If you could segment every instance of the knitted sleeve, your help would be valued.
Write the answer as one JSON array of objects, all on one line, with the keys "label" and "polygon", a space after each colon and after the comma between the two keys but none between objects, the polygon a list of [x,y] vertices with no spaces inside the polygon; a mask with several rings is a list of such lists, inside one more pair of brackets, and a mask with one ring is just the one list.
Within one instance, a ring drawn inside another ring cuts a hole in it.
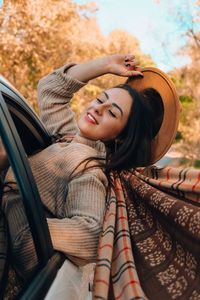
[{"label": "knitted sleeve", "polygon": [[54,248],[65,253],[68,257],[70,256],[74,257],[74,261],[80,265],[81,260],[92,261],[96,260],[100,232],[101,232],[105,206],[106,190],[105,186],[107,181],[102,180],[105,176],[102,171],[98,171],[102,173],[102,178],[91,173],[87,173],[73,180],[69,184],[69,193],[67,198],[68,206],[68,218],[60,219],[47,219]]},{"label": "knitted sleeve", "polygon": [[40,80],[38,86],[38,96],[40,116],[46,127],[50,135],[61,134],[68,134],[73,135],[77,133],[77,127],[76,123],[74,119],[74,115],[69,107],[69,103],[74,93],[78,91],[82,87],[87,84],[73,78],[66,73],[67,69],[76,64],[71,63],[64,66],[59,69],[54,71]]}]

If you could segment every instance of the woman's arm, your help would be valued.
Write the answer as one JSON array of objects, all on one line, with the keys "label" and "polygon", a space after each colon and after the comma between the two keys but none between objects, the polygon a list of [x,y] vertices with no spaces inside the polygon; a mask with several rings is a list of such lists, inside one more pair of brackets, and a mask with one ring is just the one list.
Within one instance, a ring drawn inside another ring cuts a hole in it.
[{"label": "woman's arm", "polygon": [[96,261],[98,245],[100,233],[101,231],[105,207],[106,189],[107,179],[101,170],[98,170],[99,175],[97,176],[91,173],[86,173],[83,175],[74,179],[69,184],[68,189],[67,203],[68,203],[66,212],[68,216],[67,218],[59,219],[54,218],[52,219],[47,219],[51,236],[54,249],[58,250],[64,253],[68,256],[75,258],[75,263],[82,264],[83,262]]},{"label": "woman's arm", "polygon": [[135,60],[133,55],[111,55],[113,56],[109,56],[89,61],[85,63],[73,66],[68,70],[67,69],[67,74],[79,80],[79,81],[86,82],[90,80],[105,74],[111,73],[120,76],[125,76],[125,77],[141,75],[143,76],[138,66],[139,62]]},{"label": "woman's arm", "polygon": [[59,133],[73,135],[77,133],[77,126],[75,121],[73,112],[69,109],[69,103],[74,94],[90,80],[99,76],[110,73],[115,75],[128,77],[133,76],[142,75],[138,66],[139,62],[134,60],[134,55],[113,55],[93,60],[77,65],[73,63],[68,64],[53,72],[40,80],[38,87],[38,95],[40,114],[41,118],[50,134],[53,135]]},{"label": "woman's arm", "polygon": [[71,63],[64,66],[59,69],[54,71],[40,80],[38,86],[38,101],[40,113],[40,116],[46,127],[51,136],[59,133],[63,135],[69,134],[70,135],[75,135],[77,131],[77,127],[76,123],[74,119],[74,114],[69,107],[69,103],[75,92],[76,92],[86,84],[68,75],[66,72],[66,70],[75,64]]}]

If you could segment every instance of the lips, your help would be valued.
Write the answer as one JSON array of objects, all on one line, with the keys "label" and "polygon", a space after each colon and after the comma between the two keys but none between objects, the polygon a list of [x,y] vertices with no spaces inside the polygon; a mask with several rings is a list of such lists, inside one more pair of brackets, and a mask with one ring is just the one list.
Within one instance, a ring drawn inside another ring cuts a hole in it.
[{"label": "lips", "polygon": [[94,118],[94,114],[93,116],[89,111],[86,115],[86,117],[87,121],[88,121],[93,124],[98,124],[98,123],[95,117]]}]

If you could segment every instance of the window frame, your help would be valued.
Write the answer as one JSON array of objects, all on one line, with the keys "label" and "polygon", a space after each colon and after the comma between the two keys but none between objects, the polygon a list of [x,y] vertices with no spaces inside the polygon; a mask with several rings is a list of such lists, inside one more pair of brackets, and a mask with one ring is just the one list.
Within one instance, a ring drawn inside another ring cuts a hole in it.
[{"label": "window frame", "polygon": [[24,206],[38,257],[39,265],[39,270],[20,294],[17,298],[23,300],[28,299],[32,300],[43,299],[52,283],[59,269],[62,265],[65,259],[64,254],[53,250],[51,238],[42,203],[32,171],[27,158],[22,142],[10,113],[9,106],[4,99],[5,95],[9,96],[12,104],[12,98],[18,112],[19,111],[24,115],[25,110],[31,117],[29,121],[33,120],[33,125],[38,131],[41,138],[41,147],[45,148],[47,146],[51,143],[50,138],[47,133],[41,122],[34,112],[34,111],[27,109],[26,103],[24,99],[21,103],[19,95],[18,95],[0,83],[0,135],[11,167],[15,176],[19,190]]}]

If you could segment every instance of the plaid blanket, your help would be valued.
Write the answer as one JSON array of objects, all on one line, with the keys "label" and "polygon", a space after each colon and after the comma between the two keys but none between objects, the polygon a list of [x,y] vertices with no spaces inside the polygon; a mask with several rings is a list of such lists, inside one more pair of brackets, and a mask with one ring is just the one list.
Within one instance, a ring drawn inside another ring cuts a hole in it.
[{"label": "plaid blanket", "polygon": [[109,200],[99,245],[98,262],[96,266],[93,299],[159,299],[166,300],[170,299],[193,300],[200,299],[200,192],[200,170],[171,168],[160,168],[153,167],[142,169],[131,175],[127,187],[123,189],[119,179],[115,179],[115,184],[117,191],[117,195],[112,195]]},{"label": "plaid blanket", "polygon": [[[123,193],[122,187],[119,178],[115,179],[115,184],[117,192],[116,196],[112,194],[109,200],[103,226],[103,230],[101,236],[99,246],[99,252],[94,281],[95,285],[93,296],[94,299],[108,299],[109,286],[114,289],[109,292],[109,299],[111,299],[114,291],[115,299],[132,299],[134,294],[135,299],[147,299],[141,288],[135,265],[131,244],[130,234],[129,230],[125,199]],[[110,275],[111,277],[111,286],[110,283]]]}]

